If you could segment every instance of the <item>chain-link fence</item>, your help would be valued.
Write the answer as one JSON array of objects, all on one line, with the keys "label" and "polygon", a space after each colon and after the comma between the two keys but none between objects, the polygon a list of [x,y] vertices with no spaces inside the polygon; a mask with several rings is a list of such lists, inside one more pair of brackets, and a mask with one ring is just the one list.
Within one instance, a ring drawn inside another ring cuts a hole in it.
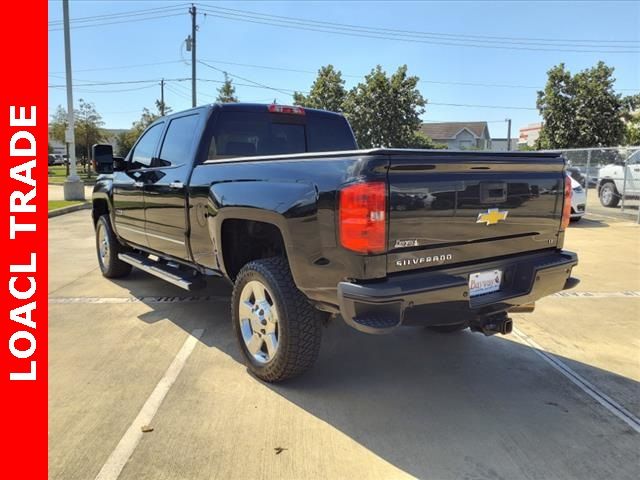
[{"label": "chain-link fence", "polygon": [[597,215],[607,217],[611,216],[635,220],[640,224],[640,146],[628,147],[576,149],[554,150],[547,151],[562,153],[567,160],[568,172],[582,187],[584,191],[584,211]]}]

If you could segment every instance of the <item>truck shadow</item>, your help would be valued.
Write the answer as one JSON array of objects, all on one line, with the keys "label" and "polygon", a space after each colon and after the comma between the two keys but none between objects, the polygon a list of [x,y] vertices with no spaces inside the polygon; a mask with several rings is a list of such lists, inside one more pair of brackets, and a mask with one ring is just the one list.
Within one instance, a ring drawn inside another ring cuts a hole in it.
[{"label": "truck shadow", "polygon": [[[316,366],[303,377],[278,385],[262,384],[266,388],[338,430],[366,449],[403,471],[418,478],[464,478],[468,479],[543,478],[637,478],[638,435],[556,371],[529,347],[502,337],[487,338],[467,331],[447,335],[431,333],[421,328],[405,328],[392,335],[374,336],[358,333],[339,320],[325,328],[320,357]],[[229,318],[229,303],[222,300],[208,301],[149,303],[150,311],[138,317],[149,324],[169,320],[187,332],[197,328],[207,329],[200,341],[208,347],[220,350],[237,362],[242,363]],[[640,412],[640,382],[566,358],[556,357],[595,383],[637,416]],[[117,282],[144,300],[136,285],[143,283],[145,292],[154,279],[142,282],[135,278]],[[150,289],[185,298],[184,292],[157,281]],[[209,292],[228,292],[229,287],[221,281],[213,281]]]},{"label": "truck shadow", "polygon": [[577,229],[590,228],[608,228],[609,224],[603,221],[590,218],[582,217],[580,221],[574,222],[576,221],[570,223],[570,228],[572,229],[579,228]]}]

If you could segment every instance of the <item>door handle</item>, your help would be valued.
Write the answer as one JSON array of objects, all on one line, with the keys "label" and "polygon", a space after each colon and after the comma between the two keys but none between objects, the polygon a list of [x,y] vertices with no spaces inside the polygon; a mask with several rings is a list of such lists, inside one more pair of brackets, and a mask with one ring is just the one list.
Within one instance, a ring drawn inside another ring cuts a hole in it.
[{"label": "door handle", "polygon": [[145,184],[141,181],[135,181],[133,185],[136,188],[142,188],[144,185]]},{"label": "door handle", "polygon": [[169,188],[174,189],[180,189],[184,188],[184,184],[180,181],[174,181],[169,184]]}]

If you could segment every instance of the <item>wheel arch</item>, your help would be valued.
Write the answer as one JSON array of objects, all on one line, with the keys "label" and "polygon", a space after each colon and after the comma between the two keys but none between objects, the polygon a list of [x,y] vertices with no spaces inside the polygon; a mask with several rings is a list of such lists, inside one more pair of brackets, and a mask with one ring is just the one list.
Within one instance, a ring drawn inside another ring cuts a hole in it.
[{"label": "wheel arch", "polygon": [[240,270],[249,261],[278,256],[284,257],[290,265],[295,280],[294,268],[289,261],[290,251],[289,233],[284,218],[276,213],[262,210],[239,208],[225,209],[224,215],[219,215],[216,222],[215,230],[217,250],[217,261],[226,277],[233,281]]}]

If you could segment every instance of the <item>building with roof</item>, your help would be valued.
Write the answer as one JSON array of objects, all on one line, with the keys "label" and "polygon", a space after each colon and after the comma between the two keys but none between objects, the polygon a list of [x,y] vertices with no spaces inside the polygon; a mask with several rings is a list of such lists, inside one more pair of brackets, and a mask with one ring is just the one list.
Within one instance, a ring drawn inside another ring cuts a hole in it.
[{"label": "building with roof", "polygon": [[446,144],[448,148],[457,150],[464,149],[491,149],[491,139],[487,122],[479,121],[481,122],[453,122],[431,123],[424,123],[420,128],[420,132],[431,138],[436,143]]},{"label": "building with roof", "polygon": [[533,123],[519,129],[519,145],[526,145],[532,147],[534,146],[536,141],[539,137],[542,126],[542,123]]}]

